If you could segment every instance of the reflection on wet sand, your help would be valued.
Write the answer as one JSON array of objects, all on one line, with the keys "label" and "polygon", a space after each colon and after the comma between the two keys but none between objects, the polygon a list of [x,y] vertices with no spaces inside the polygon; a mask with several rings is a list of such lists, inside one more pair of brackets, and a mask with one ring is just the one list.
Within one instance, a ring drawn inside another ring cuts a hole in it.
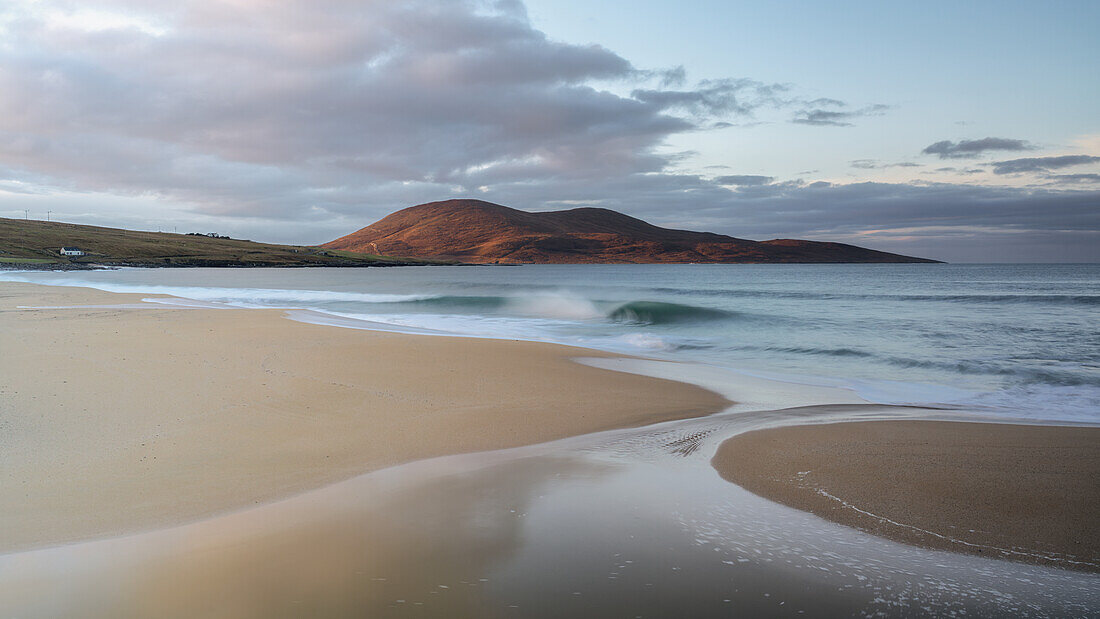
[{"label": "reflection on wet sand", "polygon": [[761,499],[721,479],[707,462],[720,440],[744,430],[801,421],[929,416],[931,411],[864,405],[837,405],[722,415],[586,436],[528,448],[441,458],[377,472],[276,503],[174,529],[0,557],[0,616],[210,617],[437,616],[519,617],[694,616],[973,612],[979,614],[1081,615],[1100,608],[1097,576],[914,548],[876,538]]},{"label": "reflection on wet sand", "polygon": [[579,462],[555,462],[552,478],[536,474],[549,464],[540,460],[522,460],[471,474],[416,475],[416,483],[400,471],[353,480],[283,502],[171,530],[8,556],[0,560],[0,611],[21,616],[65,616],[77,609],[95,616],[193,617],[200,616],[345,616],[369,614],[400,604],[490,617],[495,610],[481,590],[491,567],[516,551],[528,503],[541,484],[555,479],[597,474],[605,466]]}]

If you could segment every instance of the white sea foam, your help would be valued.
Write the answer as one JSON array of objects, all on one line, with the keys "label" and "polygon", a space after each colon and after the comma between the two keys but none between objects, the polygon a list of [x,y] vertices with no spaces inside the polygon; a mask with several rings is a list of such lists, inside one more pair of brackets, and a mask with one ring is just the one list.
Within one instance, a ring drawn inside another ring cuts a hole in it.
[{"label": "white sea foam", "polygon": [[511,297],[506,303],[505,308],[521,315],[545,318],[569,320],[591,320],[604,318],[605,314],[597,308],[592,301],[574,293],[566,291],[556,292],[535,292],[527,295]]},{"label": "white sea foam", "polygon": [[451,332],[434,330],[390,323],[375,320],[371,317],[351,315],[340,315],[335,313],[310,310],[289,310],[286,314],[288,318],[303,323],[373,331],[381,331],[408,334],[446,336],[454,336],[459,335]]},{"label": "white sea foam", "polygon": [[1096,424],[1100,415],[1100,389],[1094,386],[1084,385],[1070,387],[1055,385],[1032,384],[1025,386],[1016,386],[1001,390],[976,393],[970,397],[953,402],[956,406],[985,410],[995,414],[1001,411],[1012,411],[1012,415],[1027,419],[1046,421],[1063,421]]},{"label": "white sea foam", "polygon": [[183,286],[167,286],[151,284],[135,284],[89,280],[72,277],[35,277],[33,272],[0,272],[0,281],[22,282],[56,286],[85,287],[115,293],[148,294],[159,294],[201,301],[221,302],[244,307],[268,307],[304,303],[352,302],[367,303],[395,303],[417,301],[435,298],[439,295],[397,294],[384,294],[325,290]]},{"label": "white sea foam", "polygon": [[[313,316],[307,321],[351,328],[384,330],[386,331],[438,335],[547,342],[560,341],[548,334],[548,320],[475,315],[414,313],[406,314],[372,313],[368,314],[323,310],[309,310],[308,314]],[[302,320],[306,313],[295,311],[287,315],[296,320]]]},{"label": "white sea foam", "polygon": [[667,351],[674,350],[676,346],[667,339],[660,336],[648,333],[632,333],[617,337],[617,340],[631,347],[642,350],[661,351]]},{"label": "white sea foam", "polygon": [[590,366],[690,383],[718,393],[735,403],[729,410],[733,412],[742,412],[827,404],[862,404],[867,402],[851,391],[834,386],[804,384],[767,377],[757,376],[752,373],[712,365],[640,359],[614,358],[582,358],[577,360]]},{"label": "white sea foam", "polygon": [[949,404],[969,400],[982,392],[961,389],[949,386],[880,380],[874,381],[868,380],[854,381],[840,380],[839,384],[854,391],[867,400],[881,404],[900,405],[926,405]]},{"label": "white sea foam", "polygon": [[227,304],[176,297],[150,297],[142,299],[143,303],[148,303],[173,307],[181,307],[203,309],[227,309],[233,307]]}]

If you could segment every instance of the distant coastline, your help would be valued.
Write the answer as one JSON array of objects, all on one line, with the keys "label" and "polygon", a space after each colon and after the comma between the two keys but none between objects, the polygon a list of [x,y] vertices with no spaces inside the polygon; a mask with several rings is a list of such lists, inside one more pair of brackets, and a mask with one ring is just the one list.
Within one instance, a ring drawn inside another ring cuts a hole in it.
[{"label": "distant coastline", "polygon": [[66,223],[0,218],[0,269],[41,270],[77,270],[107,267],[359,267],[482,264],[647,264],[868,263],[938,263],[934,260],[890,253],[839,243],[786,239],[755,241],[711,233],[662,228],[608,209],[583,208],[543,213],[530,213],[478,200],[450,200],[415,206],[396,212],[361,230],[319,246],[279,245],[232,238],[216,233],[172,233],[137,231]]}]

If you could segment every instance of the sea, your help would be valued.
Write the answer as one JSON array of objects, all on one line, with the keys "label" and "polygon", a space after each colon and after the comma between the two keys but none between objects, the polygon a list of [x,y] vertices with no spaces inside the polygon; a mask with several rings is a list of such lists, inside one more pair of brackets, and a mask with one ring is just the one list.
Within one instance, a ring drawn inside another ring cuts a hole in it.
[{"label": "sea", "polygon": [[119,269],[88,271],[2,271],[0,281],[17,281],[176,297],[159,303],[250,308],[287,308],[289,318],[334,326],[438,335],[545,341],[719,368],[731,372],[792,383],[845,388],[872,402],[940,407],[1005,418],[1100,423],[1100,264],[684,265],[560,265],[267,269]]}]

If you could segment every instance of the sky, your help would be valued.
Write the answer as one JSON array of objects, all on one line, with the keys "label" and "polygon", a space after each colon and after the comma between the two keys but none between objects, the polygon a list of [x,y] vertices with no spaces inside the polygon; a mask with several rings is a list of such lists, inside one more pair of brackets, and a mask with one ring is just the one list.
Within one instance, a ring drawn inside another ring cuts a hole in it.
[{"label": "sky", "polygon": [[0,4],[0,215],[149,230],[216,232],[260,241],[311,244],[340,237],[403,207],[452,197],[477,198],[536,212],[588,206],[616,209],[662,226],[712,231],[749,239],[796,238],[845,242],[895,252],[959,262],[1100,262],[1100,64],[1100,2],[812,2],[505,0],[2,0]]}]

